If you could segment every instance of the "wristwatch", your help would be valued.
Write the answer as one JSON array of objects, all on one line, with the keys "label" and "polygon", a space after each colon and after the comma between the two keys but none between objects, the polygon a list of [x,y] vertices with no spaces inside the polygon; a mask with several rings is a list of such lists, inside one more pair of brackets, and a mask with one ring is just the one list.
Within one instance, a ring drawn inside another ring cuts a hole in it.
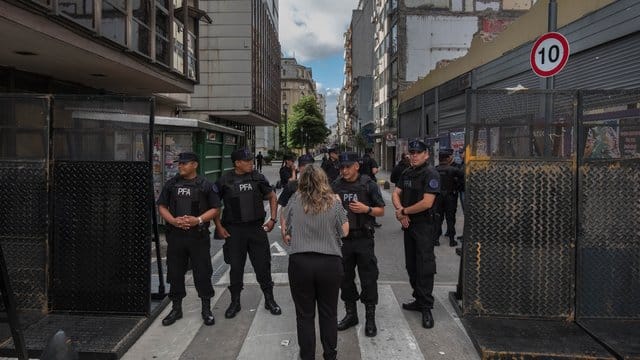
[{"label": "wristwatch", "polygon": [[203,220],[202,217],[198,217],[198,220],[200,225],[203,224]]},{"label": "wristwatch", "polygon": [[371,214],[372,210],[372,208],[370,205],[368,208],[367,214],[366,212],[367,215]]},{"label": "wristwatch", "polygon": [[274,224],[277,223],[277,219],[273,218],[268,219],[271,221],[273,221]]}]

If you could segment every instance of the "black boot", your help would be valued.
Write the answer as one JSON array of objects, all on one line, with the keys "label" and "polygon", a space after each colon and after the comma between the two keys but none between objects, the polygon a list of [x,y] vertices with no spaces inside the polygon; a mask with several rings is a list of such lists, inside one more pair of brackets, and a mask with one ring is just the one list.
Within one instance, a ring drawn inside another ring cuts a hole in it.
[{"label": "black boot", "polygon": [[449,245],[450,247],[454,247],[458,245],[457,241],[456,241],[454,236],[450,236],[450,240]]},{"label": "black boot", "polygon": [[375,322],[375,310],[376,304],[366,304],[365,307],[365,335],[368,337],[372,337],[376,336],[377,332],[377,328]]},{"label": "black boot", "polygon": [[201,315],[205,325],[210,326],[215,324],[215,319],[210,308],[211,304],[211,302],[210,298],[203,298],[201,299],[202,303],[202,308]]},{"label": "black boot", "polygon": [[181,305],[182,301],[183,300],[179,299],[177,300],[173,300],[172,309],[168,315],[162,320],[162,325],[167,326],[171,325],[177,321],[177,320],[182,318],[183,316]]},{"label": "black boot", "polygon": [[345,330],[358,324],[359,322],[357,313],[356,302],[345,302],[345,306],[346,312],[345,316],[342,320],[338,322],[337,327],[338,330],[341,331]]},{"label": "black boot", "polygon": [[426,308],[422,310],[422,326],[427,329],[433,328],[434,326],[434,320],[431,311],[431,309],[427,308]]},{"label": "black boot", "polygon": [[265,304],[265,309],[266,309],[270,311],[272,315],[278,315],[282,314],[281,309],[277,303],[275,302],[272,289],[269,289],[264,291]]},{"label": "black boot", "polygon": [[225,317],[227,318],[231,318],[235,317],[237,313],[241,310],[240,299],[240,294],[232,294],[231,297],[231,302],[229,306],[225,312]]},{"label": "black boot", "polygon": [[402,308],[406,310],[415,311],[421,312],[423,309],[425,307],[416,300],[413,301],[408,303],[404,303],[402,304]]}]

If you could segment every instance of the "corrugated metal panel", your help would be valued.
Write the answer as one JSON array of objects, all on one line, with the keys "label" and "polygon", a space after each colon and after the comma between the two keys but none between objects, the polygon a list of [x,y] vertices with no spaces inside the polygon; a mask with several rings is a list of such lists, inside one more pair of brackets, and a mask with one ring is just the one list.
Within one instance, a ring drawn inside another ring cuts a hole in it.
[{"label": "corrugated metal panel", "polygon": [[[572,54],[569,60],[568,67],[581,52],[616,40],[640,31],[640,3],[636,0],[619,0],[558,30],[569,39]],[[535,77],[532,73],[529,62],[529,55],[533,42],[529,42],[478,68],[474,71],[473,84],[475,88],[505,88],[501,84],[499,87],[496,83],[526,72]],[[528,77],[524,74],[520,81],[521,85],[533,88],[540,88],[539,83],[528,86],[522,82],[527,82]]]},{"label": "corrugated metal panel", "polygon": [[421,109],[419,108],[413,111],[400,114],[399,129],[398,138],[412,138],[419,137],[420,133]]},{"label": "corrugated metal panel", "polygon": [[460,128],[465,127],[466,117],[466,96],[463,94],[441,101],[439,104],[438,132],[449,130],[455,128]]},{"label": "corrugated metal panel", "polygon": [[515,87],[521,85],[529,89],[536,89],[540,88],[540,78],[535,75],[532,70],[528,69],[530,70],[523,72],[514,75],[508,78],[502,80],[482,87],[482,89],[503,89]]},{"label": "corrugated metal panel", "polygon": [[571,58],[565,69],[556,76],[556,89],[600,89],[623,88],[640,88],[640,62],[639,58],[640,40],[640,32],[633,35],[579,54]]}]

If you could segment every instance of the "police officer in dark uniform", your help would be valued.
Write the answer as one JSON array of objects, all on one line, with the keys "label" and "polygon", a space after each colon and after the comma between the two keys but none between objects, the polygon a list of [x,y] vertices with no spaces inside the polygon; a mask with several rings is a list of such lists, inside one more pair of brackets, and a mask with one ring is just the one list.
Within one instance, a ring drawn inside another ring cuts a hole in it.
[{"label": "police officer in dark uniform", "polygon": [[[353,152],[344,152],[339,155],[341,175],[332,185],[333,190],[340,198],[347,213],[349,224],[349,235],[343,239],[342,254],[345,275],[341,287],[341,298],[345,302],[346,316],[338,323],[337,330],[345,330],[359,323],[356,305],[358,298],[365,306],[365,335],[369,337],[376,336],[377,332],[375,321],[375,310],[378,300],[377,284],[378,274],[377,260],[374,251],[374,232],[373,223],[374,217],[384,216],[384,202],[378,186],[369,176],[359,174],[359,156]],[[357,265],[362,290],[359,295],[355,282],[355,269]]]},{"label": "police officer in dark uniform", "polygon": [[321,167],[326,173],[330,183],[333,183],[337,179],[340,174],[340,171],[338,157],[338,151],[336,146],[332,146],[327,149],[329,156],[321,165]]},{"label": "police officer in dark uniform", "polygon": [[294,163],[294,158],[292,155],[288,154],[283,156],[283,163],[280,169],[279,168],[280,185],[283,189],[287,185],[290,180],[294,179],[295,168]]},{"label": "police officer in dark uniform", "polygon": [[[457,244],[455,237],[456,232],[455,228],[457,204],[458,200],[458,192],[463,181],[464,175],[461,170],[453,165],[453,149],[441,149],[439,153],[439,159],[440,163],[436,168],[440,176],[440,184],[441,188],[440,195],[441,199],[438,202],[438,207],[437,212],[439,213],[440,221],[438,225],[437,234],[439,238],[442,233],[442,223],[446,217],[447,226],[447,230],[445,234],[449,239],[449,245],[454,248]],[[439,245],[438,238],[436,244]]]},{"label": "police officer in dark uniform", "polygon": [[210,234],[208,229],[210,222],[218,213],[220,201],[213,184],[203,177],[197,175],[198,159],[197,154],[190,152],[185,152],[178,155],[178,166],[179,174],[166,182],[159,197],[158,202],[159,213],[167,224],[166,236],[168,245],[167,250],[167,265],[168,269],[167,280],[171,284],[169,296],[173,303],[171,312],[161,321],[166,327],[182,317],[182,300],[186,295],[184,277],[187,270],[188,259],[191,261],[195,286],[202,303],[202,310],[201,314],[205,325],[212,325],[216,322],[210,308],[210,300],[214,295],[211,278],[213,272],[210,256]]},{"label": "police officer in dark uniform", "polygon": [[392,195],[393,204],[396,209],[395,216],[404,229],[404,239],[406,267],[413,292],[414,301],[402,304],[403,309],[422,312],[422,327],[427,328],[432,328],[434,323],[431,311],[434,301],[433,295],[434,275],[436,271],[436,265],[434,252],[436,217],[433,207],[440,191],[440,178],[438,172],[427,164],[429,153],[425,143],[421,140],[413,140],[409,144],[410,167],[403,172],[397,185]]},{"label": "police officer in dark uniform", "polygon": [[[278,198],[278,205],[285,207],[287,206],[289,200],[293,194],[297,191],[298,185],[298,180],[292,180],[287,183],[287,185],[283,190]],[[308,154],[304,154],[298,158],[298,170],[301,172],[307,164],[314,164],[314,158]]]},{"label": "police officer in dark uniform", "polygon": [[[253,155],[248,149],[238,149],[231,154],[231,158],[234,164],[234,169],[225,173],[215,182],[220,197],[224,203],[224,209],[222,215],[215,218],[216,230],[219,236],[226,240],[223,248],[225,260],[230,266],[230,284],[231,302],[225,313],[225,318],[233,318],[241,310],[240,295],[243,288],[243,278],[246,259],[248,254],[265,298],[265,308],[275,315],[281,314],[281,309],[275,301],[273,294],[273,283],[271,275],[271,259],[270,246],[266,232],[270,232],[274,227],[277,221],[277,206],[275,193],[264,176],[253,169]],[[265,222],[266,213],[264,207],[263,200],[268,200],[270,205],[270,219]]]}]

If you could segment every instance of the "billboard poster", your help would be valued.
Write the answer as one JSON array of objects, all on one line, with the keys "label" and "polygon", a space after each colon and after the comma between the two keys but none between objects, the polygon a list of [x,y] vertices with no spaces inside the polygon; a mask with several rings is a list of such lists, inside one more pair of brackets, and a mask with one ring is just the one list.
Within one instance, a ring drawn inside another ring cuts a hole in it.
[{"label": "billboard poster", "polygon": [[610,119],[584,123],[587,128],[584,151],[584,159],[615,159],[621,157],[619,135],[619,119]]},{"label": "billboard poster", "polygon": [[640,159],[640,118],[627,118],[627,119],[620,119],[619,136],[620,151],[623,158],[627,158]]}]

